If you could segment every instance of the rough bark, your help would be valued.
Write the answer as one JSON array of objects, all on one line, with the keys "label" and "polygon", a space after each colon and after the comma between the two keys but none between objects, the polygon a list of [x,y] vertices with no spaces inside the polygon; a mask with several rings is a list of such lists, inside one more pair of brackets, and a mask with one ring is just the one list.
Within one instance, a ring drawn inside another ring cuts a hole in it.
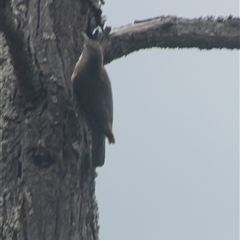
[{"label": "rough bark", "polygon": [[[98,239],[97,206],[95,199],[95,170],[91,166],[91,131],[81,111],[78,111],[74,104],[70,80],[71,75],[82,48],[81,30],[91,34],[96,25],[103,26],[97,0],[56,0],[12,0],[9,6],[10,1],[2,0],[0,8],[0,29],[5,35],[1,33],[0,46],[2,52],[0,60],[1,68],[1,80],[0,84],[1,94],[1,114],[0,129],[1,133],[0,192],[0,239],[35,240]],[[101,41],[105,51],[105,62],[108,63],[117,58],[142,48],[159,47],[196,47],[209,49],[222,47],[239,49],[239,23],[239,19],[229,18],[225,20],[217,19],[203,19],[187,20],[168,17],[162,17],[146,21],[137,22],[133,25],[113,30],[109,35],[109,28],[102,35]]]},{"label": "rough bark", "polygon": [[[95,169],[91,168],[91,135],[90,130],[81,112],[76,112],[72,95],[70,79],[73,69],[82,47],[81,31],[87,31],[88,19],[91,12],[87,1],[62,1],[40,0],[23,1],[13,0],[11,8],[17,17],[9,18],[9,22],[3,17],[4,11],[1,11],[1,26],[5,36],[1,35],[1,48],[4,52],[1,57],[1,92],[2,116],[1,120],[2,142],[1,148],[2,152],[0,167],[0,239],[36,240],[85,239],[98,239],[97,208],[95,197]],[[13,28],[16,21],[20,21],[20,26]],[[34,97],[27,97],[32,89]],[[29,90],[29,84],[34,87]],[[16,66],[22,63],[22,67]],[[12,30],[8,26],[13,26]]]}]

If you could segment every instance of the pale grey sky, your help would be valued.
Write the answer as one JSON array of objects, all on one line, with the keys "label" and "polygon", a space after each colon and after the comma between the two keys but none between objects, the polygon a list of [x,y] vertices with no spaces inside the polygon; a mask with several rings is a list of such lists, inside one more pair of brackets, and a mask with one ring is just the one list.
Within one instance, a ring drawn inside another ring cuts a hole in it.
[{"label": "pale grey sky", "polygon": [[[99,174],[97,181],[97,197],[100,215],[100,240],[239,240],[239,95],[239,51],[220,50],[200,51],[196,49],[153,49],[140,51],[115,61],[107,66],[107,70],[112,83],[114,100],[114,131],[117,143],[106,148],[107,155],[105,165],[97,170]],[[102,12],[108,17],[106,25],[117,27],[141,19],[163,15],[173,15],[185,17],[197,17],[209,15],[220,16],[232,15],[239,16],[239,2],[235,0],[175,0],[163,1],[149,0],[140,2],[136,0],[113,1],[107,0]]]}]

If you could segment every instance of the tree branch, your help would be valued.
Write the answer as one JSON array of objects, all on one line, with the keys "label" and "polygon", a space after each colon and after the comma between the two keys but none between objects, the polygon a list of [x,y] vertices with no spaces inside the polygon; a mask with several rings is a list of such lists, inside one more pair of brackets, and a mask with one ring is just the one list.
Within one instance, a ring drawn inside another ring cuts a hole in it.
[{"label": "tree branch", "polygon": [[7,44],[9,48],[9,52],[11,57],[11,61],[14,69],[14,73],[18,81],[20,90],[23,96],[25,96],[27,100],[34,100],[38,95],[40,89],[39,84],[39,79],[34,79],[33,76],[39,76],[35,72],[33,61],[31,59],[30,53],[26,47],[28,44],[24,38],[24,35],[22,30],[20,18],[19,18],[13,14],[10,4],[10,1],[3,0],[0,9],[0,29],[4,34]]},{"label": "tree branch", "polygon": [[189,48],[210,49],[217,48],[240,49],[240,18],[235,18],[231,16],[225,18],[221,17],[216,18],[212,17],[208,17],[195,19],[178,18],[173,16],[168,16],[166,17],[163,16],[145,20],[137,21],[133,23],[125,26],[113,29],[108,36],[103,36],[101,41],[104,49],[105,63],[109,63],[113,60],[129,54],[132,52],[142,49],[155,47],[168,48]]}]

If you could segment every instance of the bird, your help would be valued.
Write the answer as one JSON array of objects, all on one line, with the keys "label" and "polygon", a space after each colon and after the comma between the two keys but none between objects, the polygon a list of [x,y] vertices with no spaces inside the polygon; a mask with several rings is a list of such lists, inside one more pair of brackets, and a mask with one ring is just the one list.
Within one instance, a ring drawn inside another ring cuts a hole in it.
[{"label": "bird", "polygon": [[115,138],[112,131],[113,121],[113,101],[111,83],[105,69],[103,60],[104,56],[102,47],[98,41],[90,39],[83,31],[82,35],[84,39],[83,50],[76,64],[71,78],[73,91],[79,106],[82,106],[92,129],[92,163],[94,167],[102,166],[105,162],[105,137],[107,137],[110,145],[115,143]]}]

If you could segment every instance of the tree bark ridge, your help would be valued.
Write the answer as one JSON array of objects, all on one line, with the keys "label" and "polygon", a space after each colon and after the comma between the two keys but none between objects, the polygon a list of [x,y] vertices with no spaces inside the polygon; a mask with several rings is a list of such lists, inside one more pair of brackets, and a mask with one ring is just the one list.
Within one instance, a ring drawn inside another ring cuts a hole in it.
[{"label": "tree bark ridge", "polygon": [[24,24],[20,14],[18,16],[14,15],[9,1],[2,4],[0,11],[1,24],[1,29],[5,36],[6,41],[9,48],[9,52],[10,54],[15,76],[17,77],[18,85],[23,97],[25,97],[28,101],[32,101],[36,99],[39,95],[41,91],[41,86],[39,82],[39,78],[35,78],[38,76],[37,70],[34,66],[31,56],[30,52],[28,50],[29,45],[28,38],[25,38],[22,27]]}]

